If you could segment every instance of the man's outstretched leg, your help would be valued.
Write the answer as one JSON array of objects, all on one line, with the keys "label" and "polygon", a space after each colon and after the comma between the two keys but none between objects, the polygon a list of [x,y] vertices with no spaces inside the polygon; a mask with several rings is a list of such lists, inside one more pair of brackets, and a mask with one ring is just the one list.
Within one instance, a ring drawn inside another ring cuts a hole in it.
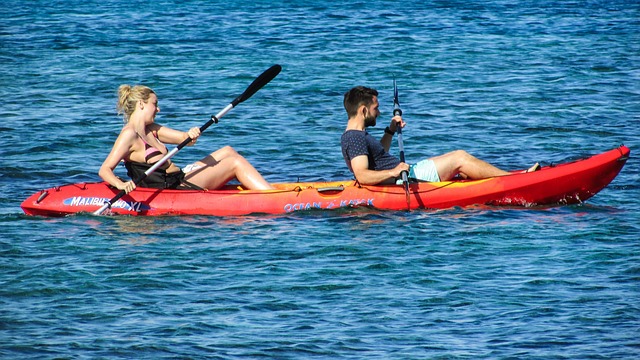
[{"label": "man's outstretched leg", "polygon": [[[508,175],[509,173],[471,155],[463,150],[457,150],[442,155],[431,158],[433,160],[441,180],[444,181],[449,180],[459,174],[464,178],[473,179],[480,179],[498,176]],[[536,164],[527,170],[527,172],[538,170],[540,165]]]}]

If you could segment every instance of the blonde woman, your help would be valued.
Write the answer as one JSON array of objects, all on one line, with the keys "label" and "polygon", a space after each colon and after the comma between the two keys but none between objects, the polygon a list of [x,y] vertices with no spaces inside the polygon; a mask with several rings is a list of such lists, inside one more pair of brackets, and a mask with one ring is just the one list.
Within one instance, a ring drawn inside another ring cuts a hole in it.
[{"label": "blonde woman", "polygon": [[[123,181],[115,175],[113,171],[120,161],[124,161],[129,177],[136,179],[168,153],[167,144],[179,144],[188,138],[192,139],[191,145],[195,144],[200,134],[199,128],[195,127],[186,132],[175,130],[155,123],[155,117],[160,110],[157,96],[153,90],[143,85],[121,85],[118,90],[117,112],[123,115],[125,124],[99,171],[100,177],[109,184],[129,194],[136,186],[133,180]],[[235,178],[247,189],[256,190],[268,190],[273,188],[247,160],[228,145],[202,159],[181,169],[169,160],[138,184],[143,187],[178,189],[216,189]]]}]

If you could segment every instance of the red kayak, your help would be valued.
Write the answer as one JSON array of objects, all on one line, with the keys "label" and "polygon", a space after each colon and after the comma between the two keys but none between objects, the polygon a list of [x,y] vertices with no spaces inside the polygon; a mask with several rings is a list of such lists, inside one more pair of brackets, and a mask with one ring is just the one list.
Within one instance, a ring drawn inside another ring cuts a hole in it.
[{"label": "red kayak", "polygon": [[[121,198],[105,213],[148,216],[167,215],[209,215],[218,216],[241,215],[257,213],[280,214],[303,210],[324,209],[365,206],[385,210],[400,210],[424,208],[437,209],[475,205],[506,206],[542,206],[576,204],[589,199],[609,184],[621,170],[629,156],[630,150],[625,145],[584,159],[557,165],[546,166],[532,173],[514,172],[510,175],[477,180],[459,180],[428,183],[424,182],[410,184],[408,202],[403,185],[362,186],[351,180],[326,182],[286,183],[272,184],[277,190],[260,191],[244,190],[238,186],[228,185],[218,190],[171,190],[139,188]],[[51,216],[63,216],[78,213],[92,213],[120,192],[103,182],[70,184],[42,190],[27,198],[20,206],[27,215]]]}]

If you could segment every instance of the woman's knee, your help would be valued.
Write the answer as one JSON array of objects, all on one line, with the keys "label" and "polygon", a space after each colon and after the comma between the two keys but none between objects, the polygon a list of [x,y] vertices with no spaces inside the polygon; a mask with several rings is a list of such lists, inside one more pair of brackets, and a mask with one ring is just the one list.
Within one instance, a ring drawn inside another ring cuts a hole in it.
[{"label": "woman's knee", "polygon": [[211,153],[210,156],[215,158],[219,161],[225,158],[230,157],[238,156],[239,155],[235,150],[235,149],[230,146],[227,145]]},{"label": "woman's knee", "polygon": [[246,168],[249,163],[243,156],[236,152],[233,148],[229,147],[224,147],[227,152],[225,158],[224,156],[224,161],[228,163],[234,170],[234,171],[243,170]]},{"label": "woman's knee", "polygon": [[227,145],[222,148],[225,152],[236,154],[237,154],[236,150],[232,147],[229,145]]}]

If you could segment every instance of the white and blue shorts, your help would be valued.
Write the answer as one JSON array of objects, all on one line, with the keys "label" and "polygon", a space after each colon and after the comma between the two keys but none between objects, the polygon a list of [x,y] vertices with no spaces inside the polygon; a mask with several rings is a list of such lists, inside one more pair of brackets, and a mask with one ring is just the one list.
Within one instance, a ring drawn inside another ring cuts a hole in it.
[{"label": "white and blue shorts", "polygon": [[[414,179],[419,181],[428,182],[439,182],[441,181],[434,162],[428,158],[410,166],[408,177],[410,179]],[[400,179],[395,183],[402,184],[402,180]]]}]

